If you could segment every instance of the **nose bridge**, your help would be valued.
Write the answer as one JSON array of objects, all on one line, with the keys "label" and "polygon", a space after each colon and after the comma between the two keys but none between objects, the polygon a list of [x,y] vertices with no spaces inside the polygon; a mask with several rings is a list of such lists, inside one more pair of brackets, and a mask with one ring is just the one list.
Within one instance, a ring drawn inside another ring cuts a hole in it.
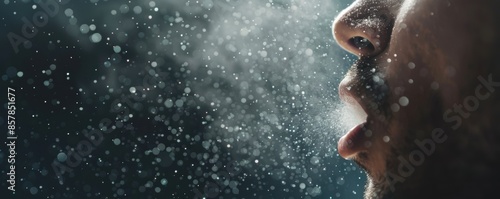
[{"label": "nose bridge", "polygon": [[[389,42],[395,16],[393,11],[394,3],[390,3],[389,1],[371,0],[358,0],[339,14],[333,25],[333,34],[335,39],[342,48],[358,56],[374,56],[382,52],[387,46]],[[365,45],[360,45],[360,41],[365,42]]]}]

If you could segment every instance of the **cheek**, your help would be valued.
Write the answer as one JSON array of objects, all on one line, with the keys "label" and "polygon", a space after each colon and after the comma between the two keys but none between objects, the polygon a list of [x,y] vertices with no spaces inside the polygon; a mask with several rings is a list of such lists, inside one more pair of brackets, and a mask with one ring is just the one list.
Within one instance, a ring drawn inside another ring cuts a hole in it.
[{"label": "cheek", "polygon": [[402,144],[404,139],[412,130],[419,129],[427,129],[429,124],[428,119],[434,117],[436,98],[442,90],[442,86],[439,80],[442,79],[439,74],[443,60],[438,49],[430,41],[434,40],[433,34],[424,34],[430,31],[416,23],[404,23],[405,28],[393,33],[390,47],[382,59],[386,62],[390,61],[386,68],[386,72],[387,76],[386,81],[390,89],[389,98],[389,110],[392,114],[390,134],[394,137],[394,141],[401,141]]},{"label": "cheek", "polygon": [[[391,42],[384,59],[391,58],[393,63],[387,68],[388,79],[387,81],[392,89],[391,96],[396,103],[403,94],[411,99],[407,111],[416,114],[431,116],[428,109],[437,103],[449,108],[456,100],[461,98],[460,91],[465,89],[467,83],[475,79],[478,74],[477,57],[485,53],[481,51],[480,42],[475,40],[477,33],[473,32],[469,24],[476,24],[466,15],[473,16],[474,12],[464,8],[465,5],[457,3],[450,7],[443,1],[434,1],[425,0],[417,2],[411,1],[398,16],[392,33]],[[457,10],[463,10],[463,14],[457,15]],[[436,109],[435,113],[441,111]],[[397,58],[392,57],[397,54]]]},{"label": "cheek", "polygon": [[[410,122],[418,120],[422,117],[428,117],[429,112],[436,94],[442,91],[442,85],[440,80],[444,79],[443,73],[447,65],[446,56],[443,50],[439,45],[437,41],[444,29],[438,25],[443,23],[436,20],[435,16],[431,15],[433,8],[425,8],[419,3],[412,1],[407,1],[397,18],[393,29],[389,48],[381,59],[384,62],[390,62],[386,68],[387,79],[390,89],[390,98],[391,110],[402,120]],[[430,6],[431,3],[425,3]]]}]

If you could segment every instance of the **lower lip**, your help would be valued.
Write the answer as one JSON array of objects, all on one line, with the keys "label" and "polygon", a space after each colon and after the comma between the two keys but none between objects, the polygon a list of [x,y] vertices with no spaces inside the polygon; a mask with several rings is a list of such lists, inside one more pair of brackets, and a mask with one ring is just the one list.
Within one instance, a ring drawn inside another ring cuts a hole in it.
[{"label": "lower lip", "polygon": [[353,156],[357,153],[363,150],[364,142],[366,138],[366,137],[363,132],[363,128],[366,124],[366,122],[356,126],[350,130],[349,130],[347,134],[340,138],[338,142],[338,151],[339,153],[342,157],[347,159]]}]

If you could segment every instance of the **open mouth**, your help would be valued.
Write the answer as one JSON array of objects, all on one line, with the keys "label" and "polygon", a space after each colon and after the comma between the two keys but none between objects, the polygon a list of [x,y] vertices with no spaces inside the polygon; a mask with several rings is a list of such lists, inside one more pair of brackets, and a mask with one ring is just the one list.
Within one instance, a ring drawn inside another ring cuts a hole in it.
[{"label": "open mouth", "polygon": [[387,98],[387,85],[384,80],[384,75],[379,71],[377,71],[378,65],[370,59],[364,58],[360,58],[351,68],[339,85],[339,96],[346,106],[351,111],[344,117],[343,126],[348,125],[347,129],[349,129],[346,134],[339,139],[338,144],[338,152],[343,158],[352,159],[358,154],[362,154],[367,151],[372,146],[374,138],[372,128],[380,128],[380,122],[385,123],[387,116],[385,111],[387,106],[385,102]]},{"label": "open mouth", "polygon": [[[351,159],[361,152],[368,152],[368,150],[372,145],[373,133],[370,127],[379,113],[378,109],[382,107],[380,103],[376,103],[375,94],[381,95],[384,92],[379,91],[376,86],[370,86],[371,89],[368,89],[368,85],[376,85],[366,81],[361,81],[368,78],[359,78],[363,75],[357,74],[351,74],[353,73],[347,75],[341,82],[339,86],[339,95],[345,106],[349,110],[344,117],[344,126],[347,125],[349,126],[345,129],[349,129],[346,134],[341,137],[338,142],[338,151],[341,156],[346,159]],[[357,68],[364,67],[358,64],[369,63],[365,61],[364,62],[360,62],[354,67]]]},{"label": "open mouth", "polygon": [[349,159],[356,155],[356,154],[365,150],[372,145],[369,139],[371,136],[371,131],[367,129],[368,123],[367,121],[368,117],[365,111],[357,101],[349,97],[346,98],[343,98],[343,100],[346,104],[350,110],[350,114],[347,115],[347,122],[351,129],[343,136],[342,136],[338,142],[338,151],[340,155],[344,158]]}]

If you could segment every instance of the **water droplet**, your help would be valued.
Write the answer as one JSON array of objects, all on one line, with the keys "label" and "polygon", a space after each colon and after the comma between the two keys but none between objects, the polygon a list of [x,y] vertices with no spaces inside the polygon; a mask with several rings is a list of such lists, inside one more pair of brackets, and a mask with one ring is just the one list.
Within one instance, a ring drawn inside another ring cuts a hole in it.
[{"label": "water droplet", "polygon": [[90,40],[94,43],[99,43],[102,39],[102,38],[101,34],[97,33],[95,33],[90,36]]},{"label": "water droplet", "polygon": [[130,87],[129,90],[131,93],[136,93],[136,88],[134,87]]},{"label": "water droplet", "polygon": [[401,97],[399,100],[399,104],[402,106],[407,106],[409,103],[409,99],[405,96]]},{"label": "water droplet", "polygon": [[58,161],[63,162],[67,160],[67,155],[64,153],[62,152],[58,154],[57,157]]},{"label": "water droplet", "polygon": [[414,69],[416,65],[412,62],[410,62],[409,64],[408,62],[408,66],[410,69]]}]

